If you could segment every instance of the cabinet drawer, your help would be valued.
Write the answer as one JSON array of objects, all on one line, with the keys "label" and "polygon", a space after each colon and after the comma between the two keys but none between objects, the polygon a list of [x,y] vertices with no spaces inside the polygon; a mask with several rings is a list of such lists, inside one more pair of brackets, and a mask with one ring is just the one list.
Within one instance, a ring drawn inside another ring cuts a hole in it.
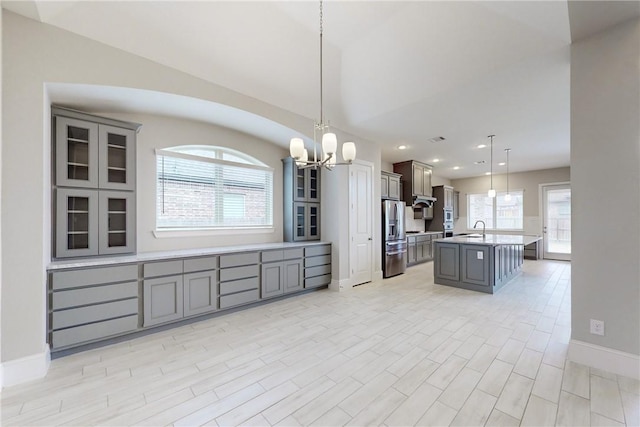
[{"label": "cabinet drawer", "polygon": [[220,282],[246,278],[253,277],[257,277],[259,274],[259,265],[249,265],[247,266],[229,268],[225,268],[220,270]]},{"label": "cabinet drawer", "polygon": [[304,254],[303,248],[297,248],[293,249],[287,249],[282,252],[284,252],[283,257],[284,260],[288,260],[301,258],[305,255]]},{"label": "cabinet drawer", "polygon": [[230,307],[248,303],[257,301],[259,298],[259,291],[260,290],[256,289],[224,296],[220,296],[220,308],[222,309]]},{"label": "cabinet drawer", "polygon": [[331,274],[327,274],[325,275],[308,278],[305,278],[304,283],[305,288],[312,288],[330,284],[331,280]]},{"label": "cabinet drawer", "polygon": [[330,264],[328,265],[324,265],[313,267],[305,268],[304,273],[305,278],[308,278],[323,275],[332,273],[331,272],[331,266]]},{"label": "cabinet drawer", "polygon": [[133,299],[112,302],[103,304],[82,307],[54,312],[52,316],[52,329],[58,329],[72,326],[81,325],[92,322],[119,317],[138,314],[138,298],[131,298]]},{"label": "cabinet drawer", "polygon": [[52,344],[54,348],[64,347],[93,340],[100,339],[130,331],[137,329],[138,319],[137,315],[125,317],[66,329],[52,332]]},{"label": "cabinet drawer", "polygon": [[261,253],[262,262],[264,263],[267,262],[271,262],[280,261],[284,259],[284,251],[280,250],[276,250],[274,251],[265,251]]},{"label": "cabinet drawer", "polygon": [[312,267],[321,265],[330,264],[331,262],[331,256],[329,255],[321,255],[323,256],[318,256],[307,258],[306,257],[304,262],[305,267]]},{"label": "cabinet drawer", "polygon": [[251,253],[246,253],[223,255],[220,256],[220,268],[241,266],[245,265],[256,264],[259,262],[259,252],[249,252]]},{"label": "cabinet drawer", "polygon": [[201,271],[214,270],[218,267],[218,256],[213,256],[209,257],[186,259],[184,261],[184,273],[188,273]]},{"label": "cabinet drawer", "polygon": [[78,270],[57,272],[53,272],[51,276],[52,289],[57,290],[108,283],[113,283],[137,280],[138,273],[138,269],[137,265],[127,265],[123,266],[106,267]]},{"label": "cabinet drawer", "polygon": [[54,310],[104,302],[127,298],[138,297],[138,281],[118,284],[98,286],[94,287],[61,291],[52,293],[52,308]]},{"label": "cabinet drawer", "polygon": [[311,256],[326,255],[331,253],[331,245],[320,245],[316,246],[308,247],[304,248],[304,255],[307,257]]},{"label": "cabinet drawer", "polygon": [[422,243],[427,242],[431,240],[431,236],[425,235],[423,236],[416,236],[416,242],[418,243]]},{"label": "cabinet drawer", "polygon": [[233,293],[245,291],[247,290],[258,289],[259,285],[259,277],[253,277],[244,279],[221,283],[220,284],[220,295],[225,295]]},{"label": "cabinet drawer", "polygon": [[156,277],[163,276],[182,274],[183,270],[183,260],[177,260],[175,261],[170,261],[147,263],[143,264],[143,274],[144,278]]}]

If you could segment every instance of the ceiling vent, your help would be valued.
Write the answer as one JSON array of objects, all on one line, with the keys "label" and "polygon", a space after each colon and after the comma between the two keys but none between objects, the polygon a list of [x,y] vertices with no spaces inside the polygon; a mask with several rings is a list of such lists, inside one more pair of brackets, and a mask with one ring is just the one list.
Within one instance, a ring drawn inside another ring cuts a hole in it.
[{"label": "ceiling vent", "polygon": [[445,138],[441,136],[437,136],[437,137],[430,138],[426,141],[433,143],[444,141],[447,138]]}]

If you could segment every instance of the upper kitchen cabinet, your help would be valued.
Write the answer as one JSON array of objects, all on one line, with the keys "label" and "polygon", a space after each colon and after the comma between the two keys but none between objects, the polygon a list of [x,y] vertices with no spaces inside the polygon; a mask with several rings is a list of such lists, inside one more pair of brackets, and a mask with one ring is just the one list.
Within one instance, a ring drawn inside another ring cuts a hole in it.
[{"label": "upper kitchen cabinet", "polygon": [[394,172],[402,175],[402,199],[410,205],[415,197],[432,197],[432,191],[431,183],[432,179],[432,166],[416,161],[411,160],[394,164]]},{"label": "upper kitchen cabinet", "polygon": [[383,171],[381,173],[381,199],[400,200],[400,181],[402,177],[400,174]]},{"label": "upper kitchen cabinet", "polygon": [[439,185],[441,186],[436,186],[432,189],[434,197],[438,198],[438,201],[442,200],[442,208],[448,210],[453,210],[455,203],[455,192],[453,187],[445,185]]},{"label": "upper kitchen cabinet", "polygon": [[460,205],[460,192],[454,189],[453,194],[453,216],[454,220],[460,219],[459,218],[459,217],[460,211],[459,213]]},{"label": "upper kitchen cabinet", "polygon": [[290,192],[292,196],[292,200],[298,202],[314,202],[316,203],[320,201],[320,169],[310,168],[299,168],[295,163],[293,158],[289,157],[282,160],[284,165],[284,181],[285,193]]},{"label": "upper kitchen cabinet", "polygon": [[97,188],[113,190],[124,190],[133,191],[135,187],[135,158],[136,131],[140,125],[102,118],[57,107],[52,108],[55,123],[56,185],[62,187]]},{"label": "upper kitchen cabinet", "polygon": [[283,237],[284,241],[295,241],[316,240],[320,239],[320,169],[297,167],[293,158],[288,157],[283,159]]},{"label": "upper kitchen cabinet", "polygon": [[52,107],[53,119],[55,181],[53,185],[55,192],[55,205],[53,222],[55,231],[54,242],[54,258],[118,254],[135,252],[136,232],[136,200],[135,196],[136,182],[136,155],[135,151],[136,131],[140,125],[91,115],[58,107]]}]

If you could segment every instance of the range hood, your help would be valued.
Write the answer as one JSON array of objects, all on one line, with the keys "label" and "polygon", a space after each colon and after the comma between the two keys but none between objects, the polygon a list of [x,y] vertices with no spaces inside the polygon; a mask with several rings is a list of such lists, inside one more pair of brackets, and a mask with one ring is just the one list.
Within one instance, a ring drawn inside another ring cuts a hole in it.
[{"label": "range hood", "polygon": [[434,203],[438,200],[434,197],[424,196],[413,196],[412,202],[412,206],[415,210],[415,208],[428,207],[432,207]]}]

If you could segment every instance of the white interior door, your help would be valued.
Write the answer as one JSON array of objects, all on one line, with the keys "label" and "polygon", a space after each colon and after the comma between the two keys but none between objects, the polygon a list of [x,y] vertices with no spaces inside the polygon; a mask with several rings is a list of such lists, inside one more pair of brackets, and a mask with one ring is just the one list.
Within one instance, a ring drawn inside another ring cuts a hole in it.
[{"label": "white interior door", "polygon": [[373,218],[372,191],[372,164],[359,164],[349,165],[350,190],[349,194],[350,214],[350,280],[352,286],[372,281],[373,259]]},{"label": "white interior door", "polygon": [[571,260],[571,190],[569,184],[542,185],[543,213],[543,232],[544,250],[543,259]]}]

